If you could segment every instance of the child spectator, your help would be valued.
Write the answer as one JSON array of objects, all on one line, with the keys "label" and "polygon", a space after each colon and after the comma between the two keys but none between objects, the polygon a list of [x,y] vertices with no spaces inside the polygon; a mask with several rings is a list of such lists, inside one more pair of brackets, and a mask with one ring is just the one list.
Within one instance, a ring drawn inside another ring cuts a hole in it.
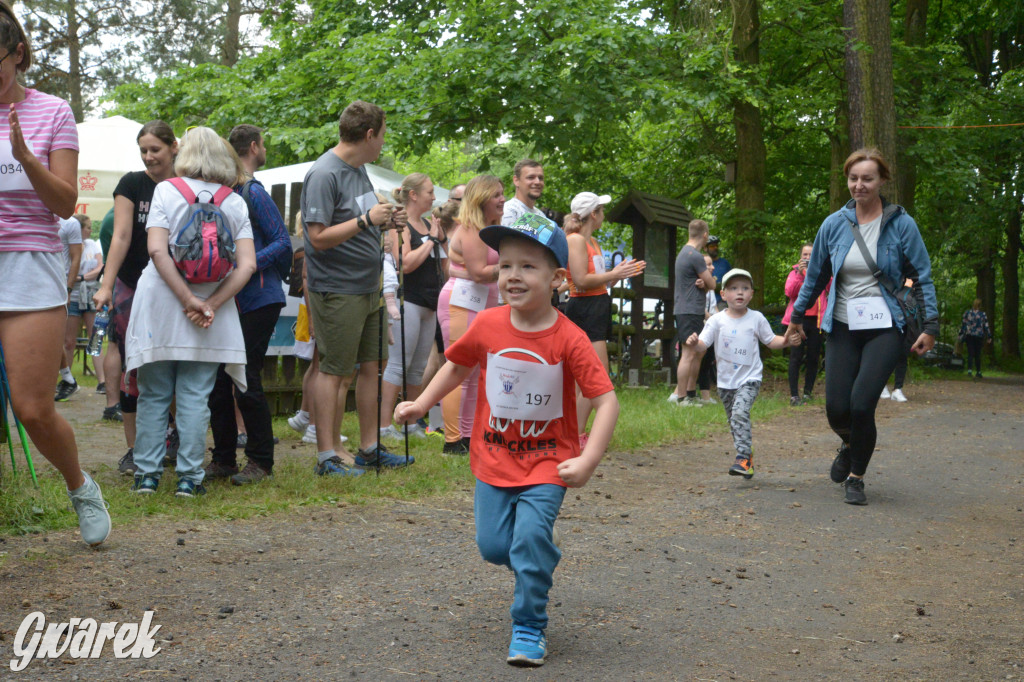
[{"label": "child spectator", "polygon": [[[475,504],[476,539],[483,559],[510,568],[516,576],[511,614],[513,625],[507,663],[520,666],[542,666],[546,653],[547,602],[553,573],[562,553],[553,538],[553,526],[567,487],[582,487],[593,474],[612,436],[619,409],[613,386],[586,335],[551,305],[551,293],[564,280],[569,250],[564,233],[544,218],[525,213],[512,227],[488,226],[479,232],[484,243],[498,251],[498,288],[508,305],[481,311],[475,323],[446,351],[448,360],[416,401],[398,404],[394,422],[401,424],[418,419],[443,395],[455,388],[479,365],[486,398],[478,401],[470,445],[470,465],[476,479]],[[580,453],[575,396],[576,384],[596,409],[589,441]]]},{"label": "child spectator", "polygon": [[723,276],[722,296],[729,307],[709,318],[701,334],[692,333],[685,343],[701,352],[714,345],[717,362],[719,396],[726,411],[737,455],[728,473],[750,479],[754,476],[750,411],[761,385],[763,366],[759,356],[758,341],[773,349],[780,349],[789,345],[784,337],[774,334],[766,318],[758,311],[749,310],[748,306],[754,291],[751,275],[747,271],[733,268]]}]

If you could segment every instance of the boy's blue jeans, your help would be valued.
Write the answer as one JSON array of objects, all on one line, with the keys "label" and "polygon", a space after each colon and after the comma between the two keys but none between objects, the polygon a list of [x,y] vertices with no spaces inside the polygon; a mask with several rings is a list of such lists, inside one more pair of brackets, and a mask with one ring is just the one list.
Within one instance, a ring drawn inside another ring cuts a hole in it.
[{"label": "boy's blue jeans", "polygon": [[493,486],[478,480],[476,485],[474,506],[477,543],[482,556],[488,562],[509,567],[515,574],[514,598],[510,613],[514,623],[544,629],[548,622],[546,610],[553,572],[562,555],[552,541],[552,530],[566,491],[565,487],[553,484],[543,484],[505,488]]},{"label": "boy's blue jeans", "polygon": [[139,474],[162,474],[166,445],[166,433],[171,402],[176,398],[176,423],[180,440],[176,469],[179,479],[188,479],[197,484],[201,483],[205,475],[203,465],[210,414],[207,401],[216,379],[218,363],[193,361],[159,361],[140,366],[138,370],[139,393],[137,419],[137,431],[134,459]]}]

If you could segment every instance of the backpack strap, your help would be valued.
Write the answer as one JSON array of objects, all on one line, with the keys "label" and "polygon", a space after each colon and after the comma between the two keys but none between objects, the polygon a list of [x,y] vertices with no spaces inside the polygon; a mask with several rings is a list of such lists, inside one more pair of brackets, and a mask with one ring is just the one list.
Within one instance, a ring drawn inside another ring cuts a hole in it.
[{"label": "backpack strap", "polygon": [[196,203],[197,197],[185,180],[180,177],[174,177],[166,180],[180,192],[188,204]]},{"label": "backpack strap", "polygon": [[[176,177],[166,180],[178,190],[189,204],[197,203],[197,197],[184,178]],[[223,185],[213,194],[212,204],[218,206],[234,191],[229,187]]]},{"label": "backpack strap", "polygon": [[212,203],[219,207],[226,198],[233,193],[232,188],[225,185],[222,185],[216,192],[213,197]]}]

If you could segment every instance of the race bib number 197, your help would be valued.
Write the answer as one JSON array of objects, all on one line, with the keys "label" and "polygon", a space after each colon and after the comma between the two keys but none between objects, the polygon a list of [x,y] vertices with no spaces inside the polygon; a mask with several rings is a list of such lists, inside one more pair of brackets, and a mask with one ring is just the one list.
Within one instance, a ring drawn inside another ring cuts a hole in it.
[{"label": "race bib number 197", "polygon": [[563,414],[563,370],[562,363],[548,365],[535,362],[518,360],[489,353],[487,361],[486,394],[492,416],[501,419],[544,421],[561,418]]}]

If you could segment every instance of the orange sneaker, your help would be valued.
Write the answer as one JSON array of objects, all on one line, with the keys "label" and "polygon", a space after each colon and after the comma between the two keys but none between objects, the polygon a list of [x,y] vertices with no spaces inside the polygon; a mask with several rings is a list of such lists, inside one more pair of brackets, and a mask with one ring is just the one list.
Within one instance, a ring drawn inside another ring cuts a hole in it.
[{"label": "orange sneaker", "polygon": [[736,460],[729,470],[729,474],[732,475],[742,476],[748,480],[754,476],[754,469],[752,463],[752,457],[737,456]]}]

